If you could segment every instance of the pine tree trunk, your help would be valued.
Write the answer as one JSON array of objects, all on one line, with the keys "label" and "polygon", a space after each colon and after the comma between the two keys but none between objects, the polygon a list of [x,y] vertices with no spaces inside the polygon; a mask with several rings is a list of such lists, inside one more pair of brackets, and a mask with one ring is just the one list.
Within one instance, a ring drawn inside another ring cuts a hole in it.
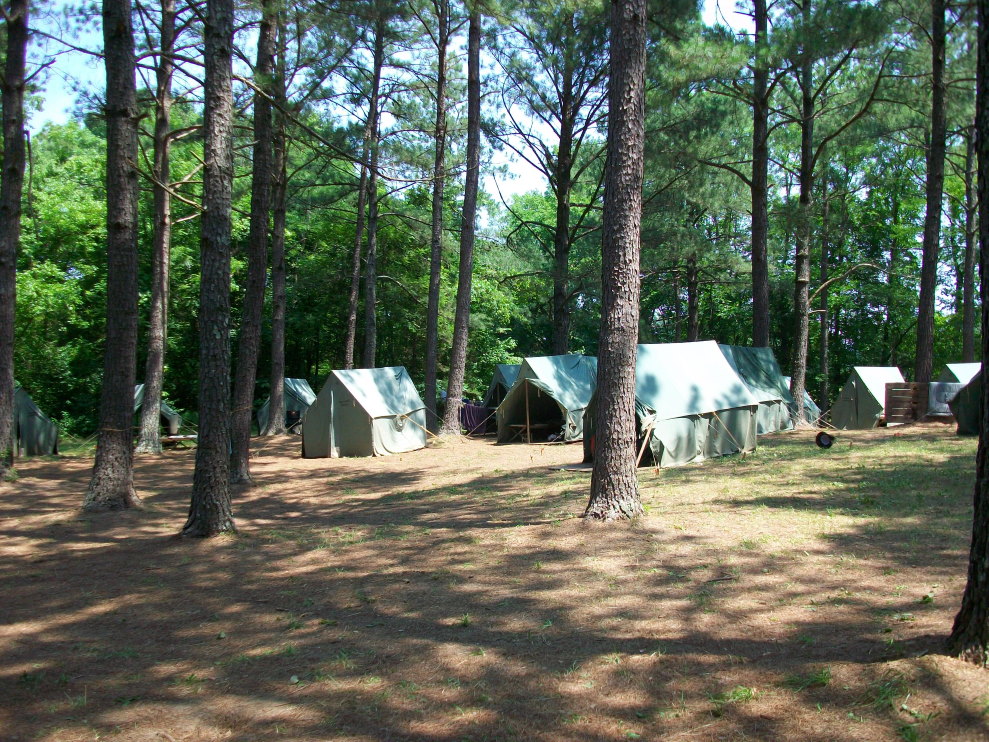
[{"label": "pine tree trunk", "polygon": [[460,256],[457,299],[447,392],[447,400],[441,431],[444,435],[459,435],[461,430],[459,416],[462,403],[463,388],[466,366],[477,210],[477,198],[479,189],[481,106],[480,62],[481,17],[476,6],[472,5],[469,18],[467,74],[467,140],[465,185],[460,246]]},{"label": "pine tree trunk", "polygon": [[171,221],[171,197],[168,187],[170,179],[170,132],[171,88],[174,65],[171,57],[174,46],[176,13],[174,0],[161,0],[160,54],[156,75],[153,178],[154,224],[152,240],[152,279],[147,354],[144,379],[144,396],[141,410],[140,429],[136,453],[161,453],[160,425],[160,413],[167,334],[167,321],[169,297]]},{"label": "pine tree trunk", "polygon": [[[981,404],[981,431],[976,460],[977,469],[974,493],[974,516],[966,587],[962,597],[962,602],[947,643],[947,653],[982,666],[989,664],[989,441],[984,431],[989,431],[989,404],[984,394]],[[978,190],[980,266],[982,310],[982,358],[989,358],[989,237],[989,86],[989,2],[982,0],[978,4],[978,43],[976,119],[978,159]]]},{"label": "pine tree trunk", "polygon": [[556,356],[569,353],[569,337],[571,316],[570,307],[570,281],[569,260],[571,248],[570,220],[571,210],[570,201],[573,182],[573,139],[577,107],[573,99],[574,81],[574,72],[572,59],[567,55],[563,62],[560,86],[560,133],[553,176],[556,199],[556,218],[554,230],[553,309],[553,332],[552,351]]},{"label": "pine tree trunk", "polygon": [[[823,410],[828,407],[830,362],[829,353],[830,320],[829,305],[829,292],[828,288],[823,288],[820,295],[821,311],[819,316],[820,342],[819,368],[821,375],[821,384],[819,391],[820,406]],[[820,269],[820,275],[819,279],[822,285],[827,282],[829,275],[829,242],[830,238],[829,227],[830,202],[827,193],[822,193],[822,227]],[[803,400],[795,400],[795,404],[803,407]]]},{"label": "pine tree trunk", "polygon": [[975,362],[975,268],[977,253],[976,245],[977,235],[977,223],[976,219],[978,207],[976,198],[975,127],[971,126],[966,137],[965,181],[965,245],[962,286],[962,336],[963,342],[961,359],[965,362]]},{"label": "pine tree trunk", "polygon": [[[795,425],[806,423],[806,415],[803,401],[805,390],[809,335],[809,305],[810,255],[813,220],[813,180],[814,176],[813,147],[814,104],[813,95],[813,64],[809,54],[805,51],[799,74],[802,97],[800,181],[796,238],[794,307],[796,325],[795,330],[791,384],[791,393],[795,402]],[[803,6],[804,19],[808,28],[811,15],[811,1],[806,0]]]},{"label": "pine tree trunk", "polygon": [[438,428],[437,403],[438,334],[441,272],[442,268],[443,203],[445,179],[446,127],[446,60],[450,29],[448,0],[435,0],[434,4],[437,20],[437,58],[436,103],[434,137],[434,158],[432,194],[430,269],[427,305],[425,363],[425,399],[427,427],[434,432]]},{"label": "pine tree trunk", "polygon": [[3,166],[0,175],[0,482],[13,471],[15,454],[14,425],[14,363],[13,352],[15,332],[16,264],[21,232],[21,205],[25,167],[24,93],[29,16],[29,3],[25,0],[11,0],[6,10],[6,55],[2,85],[3,144]]},{"label": "pine tree trunk", "polygon": [[135,62],[130,0],[103,0],[103,19],[106,78],[107,163],[106,168],[107,216],[107,308],[106,341],[96,457],[93,475],[84,498],[83,509],[93,511],[123,509],[142,505],[133,487],[133,440],[132,423],[137,341],[138,313],[137,208],[138,203],[137,140],[138,111],[136,101]]},{"label": "pine tree trunk", "polygon": [[646,57],[645,50],[647,5],[645,0],[613,0],[611,7],[609,105],[602,248],[602,315],[598,355],[597,410],[594,429],[597,437],[590,496],[584,517],[606,521],[636,517],[642,513],[636,470],[635,374],[640,292],[639,267],[644,141],[644,88]]},{"label": "pine tree trunk", "polygon": [[915,382],[930,382],[933,374],[933,342],[935,305],[943,191],[946,135],[945,81],[944,76],[946,35],[945,28],[945,0],[931,0],[932,22],[931,37],[932,71],[931,126],[927,156],[926,211],[923,236],[921,276],[917,331],[917,351],[914,378]]},{"label": "pine tree trunk", "polygon": [[[273,157],[271,262],[272,306],[271,333],[271,357],[269,415],[265,428],[260,431],[260,435],[280,435],[286,433],[284,388],[285,368],[285,336],[287,299],[286,288],[285,241],[288,144],[287,140],[285,115],[279,110],[276,114],[276,123],[273,145]],[[276,60],[275,85],[275,97],[283,110],[286,105],[284,26],[280,14],[276,18],[278,26],[278,48]]]},{"label": "pine tree trunk", "polygon": [[230,290],[231,202],[233,171],[232,142],[232,76],[233,0],[207,0],[207,17],[204,30],[205,49],[203,213],[201,217],[201,275],[199,305],[200,344],[199,397],[200,420],[193,486],[189,514],[181,535],[191,537],[207,537],[234,529],[229,496],[230,414]]},{"label": "pine tree trunk", "polygon": [[376,23],[373,59],[373,77],[369,115],[370,119],[369,127],[371,132],[368,189],[368,204],[367,247],[364,284],[365,324],[364,322],[364,346],[362,356],[362,367],[367,368],[374,368],[376,363],[377,328],[376,311],[377,253],[378,199],[377,187],[380,144],[380,84],[381,74],[384,64],[384,37],[386,29],[386,21],[380,17]]},{"label": "pine tree trunk", "polygon": [[351,277],[351,284],[348,305],[348,314],[344,356],[344,369],[354,369],[354,356],[355,352],[361,278],[361,271],[368,181],[369,133],[365,131],[365,145],[362,151],[355,228],[355,240],[352,254]]},{"label": "pine tree trunk", "polygon": [[274,0],[263,0],[258,42],[255,83],[263,90],[254,94],[254,149],[252,163],[252,188],[250,223],[248,239],[248,272],[238,341],[231,421],[231,450],[230,483],[250,483],[250,434],[261,334],[267,264],[271,201],[272,155],[272,113],[270,100],[275,57],[276,11]]},{"label": "pine tree trunk", "polygon": [[768,165],[769,161],[768,128],[769,104],[767,62],[760,57],[768,45],[768,14],[766,0],[754,0],[755,43],[756,59],[753,66],[753,158],[751,188],[751,233],[753,312],[753,345],[757,347],[768,347],[770,343],[769,282],[768,263]]},{"label": "pine tree trunk", "polygon": [[690,254],[686,260],[687,300],[687,342],[696,342],[699,338],[699,277],[696,254]]}]

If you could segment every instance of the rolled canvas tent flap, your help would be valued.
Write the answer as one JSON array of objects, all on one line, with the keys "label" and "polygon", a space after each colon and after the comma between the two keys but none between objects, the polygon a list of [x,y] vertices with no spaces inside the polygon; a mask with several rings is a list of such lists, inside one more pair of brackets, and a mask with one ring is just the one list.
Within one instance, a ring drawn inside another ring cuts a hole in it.
[{"label": "rolled canvas tent flap", "polygon": [[45,415],[21,386],[15,384],[14,397],[14,423],[13,438],[17,456],[53,455],[58,453],[58,444],[59,432],[57,426]]},{"label": "rolled canvas tent flap", "polygon": [[898,367],[854,367],[831,410],[831,422],[837,429],[867,429],[877,426],[885,411],[885,384],[905,381]]},{"label": "rolled canvas tent flap", "polygon": [[[161,400],[160,407],[160,415],[165,420],[169,435],[177,435],[180,427],[182,418],[180,414],[165,402]],[[143,383],[135,384],[134,405],[134,414],[137,415],[143,406],[145,386]]]},{"label": "rolled canvas tent flap", "polygon": [[560,435],[565,442],[582,440],[584,411],[594,392],[597,380],[597,358],[580,355],[552,356],[526,358],[521,365],[517,379],[498,408],[496,414],[498,433],[497,442],[508,442],[516,436],[518,426],[537,426],[544,435]]},{"label": "rolled canvas tent flap", "polygon": [[792,412],[794,400],[772,350],[767,347],[747,347],[722,344],[718,346],[733,369],[750,390],[759,404],[757,419],[757,433],[761,435],[793,428]]},{"label": "rolled canvas tent flap", "polygon": [[[306,379],[302,378],[286,378],[284,380],[284,390],[283,395],[284,399],[286,416],[291,416],[295,413],[294,417],[298,420],[302,419],[308,409],[316,399],[316,394]],[[270,413],[270,396],[261,406],[256,413],[259,427],[262,431],[267,425]]]},{"label": "rolled canvas tent flap", "polygon": [[[648,435],[647,449],[652,457],[643,461],[663,467],[676,466],[713,457],[755,449],[757,423],[758,401],[713,341],[706,342],[648,345],[638,345],[636,365],[636,411],[641,442]],[[596,399],[588,407],[585,425],[592,429]],[[590,441],[585,438],[585,459],[591,459]]]},{"label": "rolled canvas tent flap", "polygon": [[332,371],[303,419],[303,456],[307,458],[385,455],[410,451],[425,447],[425,407],[404,366],[381,368]]}]

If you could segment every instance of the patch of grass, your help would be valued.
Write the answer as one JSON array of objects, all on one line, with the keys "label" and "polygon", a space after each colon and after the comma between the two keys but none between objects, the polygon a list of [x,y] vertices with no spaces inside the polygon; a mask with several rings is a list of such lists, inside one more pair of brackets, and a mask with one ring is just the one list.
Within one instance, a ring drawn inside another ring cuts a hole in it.
[{"label": "patch of grass", "polygon": [[734,687],[729,690],[719,694],[708,697],[714,706],[712,713],[715,717],[721,717],[726,707],[731,705],[743,703],[752,700],[756,695],[756,691],[746,686],[739,685]]},{"label": "patch of grass", "polygon": [[793,675],[786,678],[784,685],[792,690],[799,692],[811,688],[828,686],[832,678],[831,668],[826,666],[814,671],[800,675]]},{"label": "patch of grass", "polygon": [[887,709],[896,708],[898,700],[905,697],[909,694],[909,685],[905,676],[900,672],[890,671],[885,673],[878,679],[870,683],[866,691],[865,700],[867,704],[879,709]]}]

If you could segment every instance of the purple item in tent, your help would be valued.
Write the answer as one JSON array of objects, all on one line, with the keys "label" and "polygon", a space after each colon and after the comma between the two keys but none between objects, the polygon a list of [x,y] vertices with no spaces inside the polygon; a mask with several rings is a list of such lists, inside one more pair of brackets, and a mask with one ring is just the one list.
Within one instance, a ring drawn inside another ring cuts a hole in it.
[{"label": "purple item in tent", "polygon": [[486,420],[491,413],[489,408],[467,402],[464,402],[460,409],[460,422],[462,427],[467,430],[467,434],[485,433]]}]

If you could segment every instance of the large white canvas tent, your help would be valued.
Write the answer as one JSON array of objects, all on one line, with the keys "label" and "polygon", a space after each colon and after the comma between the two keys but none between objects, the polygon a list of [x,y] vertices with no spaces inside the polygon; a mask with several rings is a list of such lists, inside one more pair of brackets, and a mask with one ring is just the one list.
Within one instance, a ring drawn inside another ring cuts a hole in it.
[{"label": "large white canvas tent", "polygon": [[14,398],[14,423],[13,436],[15,449],[18,456],[54,455],[58,453],[58,427],[38,407],[27,392],[19,385],[15,383]]},{"label": "large white canvas tent", "polygon": [[583,437],[583,413],[596,387],[597,373],[597,358],[580,355],[553,356],[525,358],[519,370],[517,379],[496,411],[498,442],[509,442],[517,438],[530,442],[535,439],[547,440],[551,435],[553,440],[578,441]]},{"label": "large white canvas tent", "polygon": [[[168,434],[173,436],[178,434],[182,419],[180,414],[163,401],[160,404],[160,416],[163,424],[168,429]],[[134,402],[134,414],[138,416],[143,405],[145,384],[140,383],[135,385]]]},{"label": "large white canvas tent", "polygon": [[794,428],[791,411],[794,407],[793,398],[772,350],[767,347],[749,347],[721,344],[719,346],[726,359],[759,403],[757,418],[757,434],[762,435]]},{"label": "large white canvas tent", "polygon": [[885,384],[905,381],[898,367],[868,367],[856,366],[852,372],[831,409],[831,424],[838,429],[866,429],[876,427],[885,413]]},{"label": "large white canvas tent", "polygon": [[[301,421],[306,412],[316,399],[316,395],[305,378],[284,378],[283,396],[284,400],[287,426],[291,426]],[[267,425],[270,413],[270,396],[261,406],[256,413],[259,427],[262,432]]]},{"label": "large white canvas tent", "polygon": [[[690,343],[638,345],[636,364],[636,410],[639,446],[647,442],[642,463],[663,467],[677,466],[714,457],[755,450],[759,402],[732,367],[714,341]],[[593,457],[594,437],[592,430],[584,441],[585,461]],[[596,398],[587,409],[585,424],[592,428]]]},{"label": "large white canvas tent", "polygon": [[498,407],[514,384],[518,377],[521,364],[496,364],[492,379],[486,392],[481,405],[485,407],[494,408]]},{"label": "large white canvas tent", "polygon": [[306,458],[385,455],[405,452],[423,448],[426,442],[425,425],[425,407],[405,368],[399,367],[332,371],[303,419],[302,436],[302,455]]},{"label": "large white canvas tent", "polygon": [[944,382],[966,384],[981,370],[981,362],[971,362],[967,363],[947,363],[938,380],[940,382]]}]

